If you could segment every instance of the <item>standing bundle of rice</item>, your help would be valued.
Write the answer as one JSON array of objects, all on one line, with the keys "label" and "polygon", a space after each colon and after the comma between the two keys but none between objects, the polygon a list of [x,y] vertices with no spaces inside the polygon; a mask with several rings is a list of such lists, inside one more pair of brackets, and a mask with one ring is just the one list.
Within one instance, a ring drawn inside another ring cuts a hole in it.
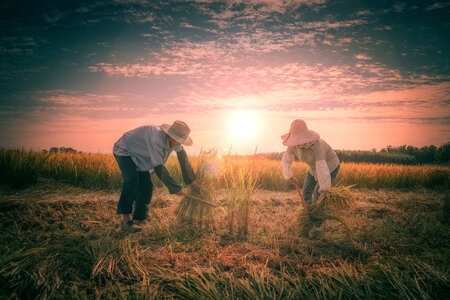
[{"label": "standing bundle of rice", "polygon": [[354,205],[355,200],[350,190],[354,185],[348,186],[344,186],[339,185],[332,187],[328,190],[321,193],[317,201],[311,207],[313,211],[316,210],[328,211],[333,210],[341,211],[344,210],[351,209]]},{"label": "standing bundle of rice", "polygon": [[339,185],[332,187],[328,190],[321,193],[318,199],[310,205],[308,209],[303,210],[299,218],[299,224],[301,235],[307,235],[314,225],[323,223],[326,220],[331,220],[339,222],[346,226],[347,226],[346,222],[336,214],[340,211],[351,209],[354,205],[355,200],[353,195],[350,190],[354,186],[342,186]]},{"label": "standing bundle of rice", "polygon": [[214,199],[215,181],[213,165],[214,166],[215,151],[211,150],[212,151],[201,151],[196,160],[196,167],[195,169],[197,186],[193,186],[189,187],[188,193],[180,202],[175,211],[177,217],[180,221],[201,229],[202,227],[213,228],[214,224],[212,209],[215,205],[209,201]]}]

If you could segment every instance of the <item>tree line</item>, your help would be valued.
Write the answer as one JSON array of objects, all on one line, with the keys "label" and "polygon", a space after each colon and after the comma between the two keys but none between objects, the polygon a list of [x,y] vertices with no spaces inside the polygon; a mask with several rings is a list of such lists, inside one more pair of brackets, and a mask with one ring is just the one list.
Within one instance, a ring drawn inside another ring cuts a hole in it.
[{"label": "tree line", "polygon": [[433,145],[425,146],[420,148],[408,145],[404,145],[396,147],[388,146],[380,150],[380,153],[386,153],[395,154],[406,155],[410,156],[414,158],[413,163],[420,164],[432,164],[436,163],[441,164],[446,164],[450,163],[450,142],[449,142],[437,147]]},{"label": "tree line", "polygon": [[[375,149],[369,150],[335,150],[342,162],[353,162],[376,163],[400,164],[407,165],[436,164],[450,164],[450,142],[437,147],[433,145],[425,146],[420,148],[409,145],[404,145],[396,147],[390,146],[383,148],[379,151]],[[270,153],[256,154],[256,156],[277,160],[281,160],[283,152],[278,152],[276,153]]]},{"label": "tree line", "polygon": [[[390,145],[378,151],[376,149],[368,150],[335,150],[341,161],[346,162],[384,163],[411,165],[424,164],[450,164],[450,142],[438,147],[434,145],[425,146],[420,148],[409,145],[404,145],[395,147]],[[57,153],[81,153],[74,149],[69,147],[53,147],[48,150],[44,150],[44,152]],[[269,153],[255,154],[255,156],[277,160],[281,160],[282,152],[277,153]]]}]

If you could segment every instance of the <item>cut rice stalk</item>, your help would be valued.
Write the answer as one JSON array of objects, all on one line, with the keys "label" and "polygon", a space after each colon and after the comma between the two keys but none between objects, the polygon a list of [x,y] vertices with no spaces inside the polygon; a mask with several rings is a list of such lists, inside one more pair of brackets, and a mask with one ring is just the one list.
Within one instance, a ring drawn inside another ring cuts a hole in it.
[{"label": "cut rice stalk", "polygon": [[177,218],[181,221],[200,227],[200,228],[204,226],[209,227],[213,226],[212,205],[196,200],[199,198],[190,194],[183,197],[175,211]]},{"label": "cut rice stalk", "polygon": [[199,201],[205,204],[209,205],[213,207],[217,207],[217,204],[210,202],[195,196],[188,194],[185,195],[185,196],[192,199],[193,200]]},{"label": "cut rice stalk", "polygon": [[338,211],[350,209],[354,206],[355,200],[353,195],[350,189],[355,185],[345,186],[338,185],[330,188],[329,190],[322,192],[317,200],[313,205],[312,210],[316,209],[329,210],[334,210]]},{"label": "cut rice stalk", "polygon": [[348,229],[348,227],[344,219],[338,216],[339,211],[350,209],[354,206],[355,200],[353,195],[349,190],[354,186],[339,186],[339,185],[331,188],[327,191],[322,192],[317,200],[310,205],[309,204],[309,210],[303,210],[299,217],[299,227],[301,235],[307,235],[310,229],[326,220],[335,221],[341,223]]},{"label": "cut rice stalk", "polygon": [[215,151],[201,151],[197,159],[196,172],[197,180],[196,178],[197,186],[190,187],[188,193],[183,198],[175,210],[178,219],[183,222],[202,228],[203,226],[208,227],[213,227],[213,222],[212,207],[217,206],[213,203],[203,199],[213,199],[215,180],[209,171],[211,162],[215,156]]}]

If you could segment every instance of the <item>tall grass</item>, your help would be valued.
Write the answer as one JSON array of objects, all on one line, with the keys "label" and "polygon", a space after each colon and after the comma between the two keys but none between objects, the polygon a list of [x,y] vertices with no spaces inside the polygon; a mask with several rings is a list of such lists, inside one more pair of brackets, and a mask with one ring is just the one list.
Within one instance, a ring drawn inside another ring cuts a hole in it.
[{"label": "tall grass", "polygon": [[48,153],[44,158],[39,167],[39,172],[44,176],[52,177],[54,179],[70,183],[78,186],[97,189],[114,189],[118,187],[122,179],[115,160],[112,155],[98,154],[68,153]]},{"label": "tall grass", "polygon": [[35,152],[22,149],[14,150],[0,149],[0,181],[13,188],[22,188],[37,182],[38,172],[42,154]]},{"label": "tall grass", "polygon": [[23,150],[18,150],[0,149],[0,178],[3,182],[8,184],[13,187],[22,187],[36,182],[38,177],[41,176],[68,183],[77,186],[94,189],[99,189],[112,190],[120,188],[122,179],[120,171],[112,155],[102,154],[36,152]]},{"label": "tall grass", "polygon": [[[35,183],[40,176],[91,189],[115,190],[120,189],[122,180],[120,172],[113,156],[108,154],[56,153],[48,153],[9,149],[0,149],[0,180],[10,186],[19,188]],[[337,179],[345,185],[354,185],[366,188],[414,188],[420,186],[428,188],[443,187],[447,189],[450,185],[450,168],[437,166],[411,166],[387,164],[347,163],[342,163]],[[282,176],[280,162],[253,156],[244,157],[228,155],[221,158],[216,158],[215,165],[221,166],[225,163],[231,168],[233,164],[241,164],[245,161],[251,161],[251,168],[246,170],[244,165],[242,177],[250,176],[257,181],[255,185],[262,189],[277,191],[284,191],[292,189],[291,185],[286,182]],[[170,157],[166,165],[171,173],[177,180],[182,181],[181,173],[176,157]],[[292,164],[293,171],[302,183],[308,168],[302,163],[297,161]],[[163,184],[155,177],[155,185],[160,188]],[[198,158],[192,157],[194,165]]]},{"label": "tall grass", "polygon": [[420,186],[428,188],[441,187],[449,188],[450,184],[450,168],[437,166],[410,166],[387,164],[372,164],[344,163],[338,176],[338,181],[341,177],[345,184],[354,184],[358,187],[373,188],[414,188]]},{"label": "tall grass", "polygon": [[[250,158],[246,159],[241,159],[237,161],[233,161],[229,155],[224,158],[223,169],[221,179],[227,192],[227,218],[228,228],[230,236],[234,236],[235,232],[239,237],[244,238],[248,235],[249,218],[253,191],[254,192],[258,186],[258,172],[255,161]],[[236,226],[237,231],[234,230]]]}]

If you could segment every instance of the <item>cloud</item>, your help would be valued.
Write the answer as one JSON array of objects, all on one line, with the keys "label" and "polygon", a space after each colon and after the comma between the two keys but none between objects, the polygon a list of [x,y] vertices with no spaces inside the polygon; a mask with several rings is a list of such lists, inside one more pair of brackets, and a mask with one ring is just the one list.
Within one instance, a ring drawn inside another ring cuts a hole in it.
[{"label": "cloud", "polygon": [[31,97],[36,101],[27,109],[26,118],[31,119],[37,122],[41,120],[62,120],[66,118],[76,117],[90,119],[111,119],[137,117],[154,113],[163,113],[172,110],[169,104],[138,94],[100,94],[79,92],[68,90],[47,90],[33,93]]},{"label": "cloud", "polygon": [[218,25],[216,26],[221,29],[233,27],[242,27],[251,26],[254,28],[264,20],[276,18],[273,14],[282,15],[286,15],[296,11],[300,6],[309,7],[319,7],[325,4],[326,0],[285,0],[281,1],[263,0],[254,0],[250,1],[240,0],[232,0],[222,1],[222,9],[213,9],[209,6],[205,6],[202,4],[210,4],[216,1],[198,0],[195,2],[202,5],[200,9],[209,16],[209,23]]},{"label": "cloud", "polygon": [[442,9],[447,7],[450,6],[450,3],[448,2],[443,2],[437,1],[439,2],[436,2],[426,7],[426,10],[429,11],[435,10],[438,9]]},{"label": "cloud", "polygon": [[248,109],[259,113],[277,128],[268,128],[267,133],[277,135],[287,129],[292,118],[300,116],[310,119],[318,126],[324,124],[324,132],[333,126],[361,132],[363,139],[367,134],[360,125],[378,129],[380,124],[406,128],[412,124],[415,130],[403,131],[414,135],[429,124],[436,124],[443,136],[448,137],[449,116],[450,94],[446,45],[442,34],[448,31],[448,22],[440,22],[450,6],[444,1],[409,4],[405,2],[352,3],[317,0],[206,0],[188,1],[102,0],[86,2],[46,2],[29,10],[15,10],[18,1],[7,0],[5,19],[0,21],[5,34],[0,37],[0,54],[3,58],[1,77],[0,128],[15,128],[13,133],[2,131],[7,140],[15,140],[15,133],[25,136],[21,141],[41,143],[45,135],[54,137],[53,141],[69,142],[82,140],[86,133],[95,132],[94,145],[106,130],[111,133],[111,140],[106,141],[108,151],[118,132],[143,123],[160,123],[175,118],[190,118],[197,129],[208,131],[223,126],[220,120],[223,113],[236,109]]},{"label": "cloud", "polygon": [[369,60],[372,58],[369,55],[361,53],[357,54],[355,56],[356,59],[361,60]]},{"label": "cloud", "polygon": [[[354,54],[355,64],[340,64],[308,63],[299,59],[295,62],[278,58],[275,64],[271,60],[273,53],[285,52],[289,57],[289,48],[302,42],[294,39],[289,39],[281,34],[261,30],[248,35],[238,35],[216,41],[193,42],[189,41],[167,43],[160,53],[152,55],[153,60],[132,64],[123,64],[101,63],[87,69],[92,72],[103,72],[113,78],[146,78],[151,79],[173,77],[184,79],[175,84],[179,90],[178,100],[189,101],[190,106],[198,110],[220,108],[223,101],[229,106],[240,106],[262,108],[267,105],[272,109],[287,111],[296,109],[312,110],[345,109],[354,106],[364,108],[370,107],[393,106],[387,102],[370,105],[365,98],[355,102],[343,98],[352,99],[358,96],[389,91],[406,90],[416,85],[424,86],[437,83],[446,79],[439,76],[425,76],[413,73],[403,73],[378,62],[369,54],[361,53]],[[424,95],[423,99],[431,98]],[[278,105],[271,105],[275,101]]]},{"label": "cloud", "polygon": [[[351,111],[368,117],[379,114],[387,118],[394,115],[407,114],[416,119],[423,113],[441,118],[447,117],[445,113],[448,102],[439,102],[450,87],[447,83],[436,86],[425,85],[411,89],[406,86],[397,86],[398,90],[384,91],[354,94],[340,92],[342,83],[329,83],[338,80],[354,80],[351,76],[345,75],[346,69],[318,67],[306,70],[306,66],[291,64],[278,69],[257,70],[249,68],[243,78],[238,78],[238,83],[231,83],[225,78],[202,85],[189,89],[171,98],[154,98],[134,93],[108,94],[85,93],[67,90],[50,90],[33,93],[34,104],[28,107],[25,117],[38,123],[42,119],[49,120],[64,119],[77,116],[88,119],[110,119],[145,118],[152,115],[182,113],[190,112],[207,114],[209,112],[227,110],[236,108],[272,111],[335,111],[337,115],[342,113],[347,116]],[[269,74],[272,79],[278,76],[290,76],[292,81],[280,79],[269,86],[266,80],[261,80]],[[346,82],[351,85],[357,85],[358,81]],[[318,74],[316,78],[310,76],[314,73]]]}]

